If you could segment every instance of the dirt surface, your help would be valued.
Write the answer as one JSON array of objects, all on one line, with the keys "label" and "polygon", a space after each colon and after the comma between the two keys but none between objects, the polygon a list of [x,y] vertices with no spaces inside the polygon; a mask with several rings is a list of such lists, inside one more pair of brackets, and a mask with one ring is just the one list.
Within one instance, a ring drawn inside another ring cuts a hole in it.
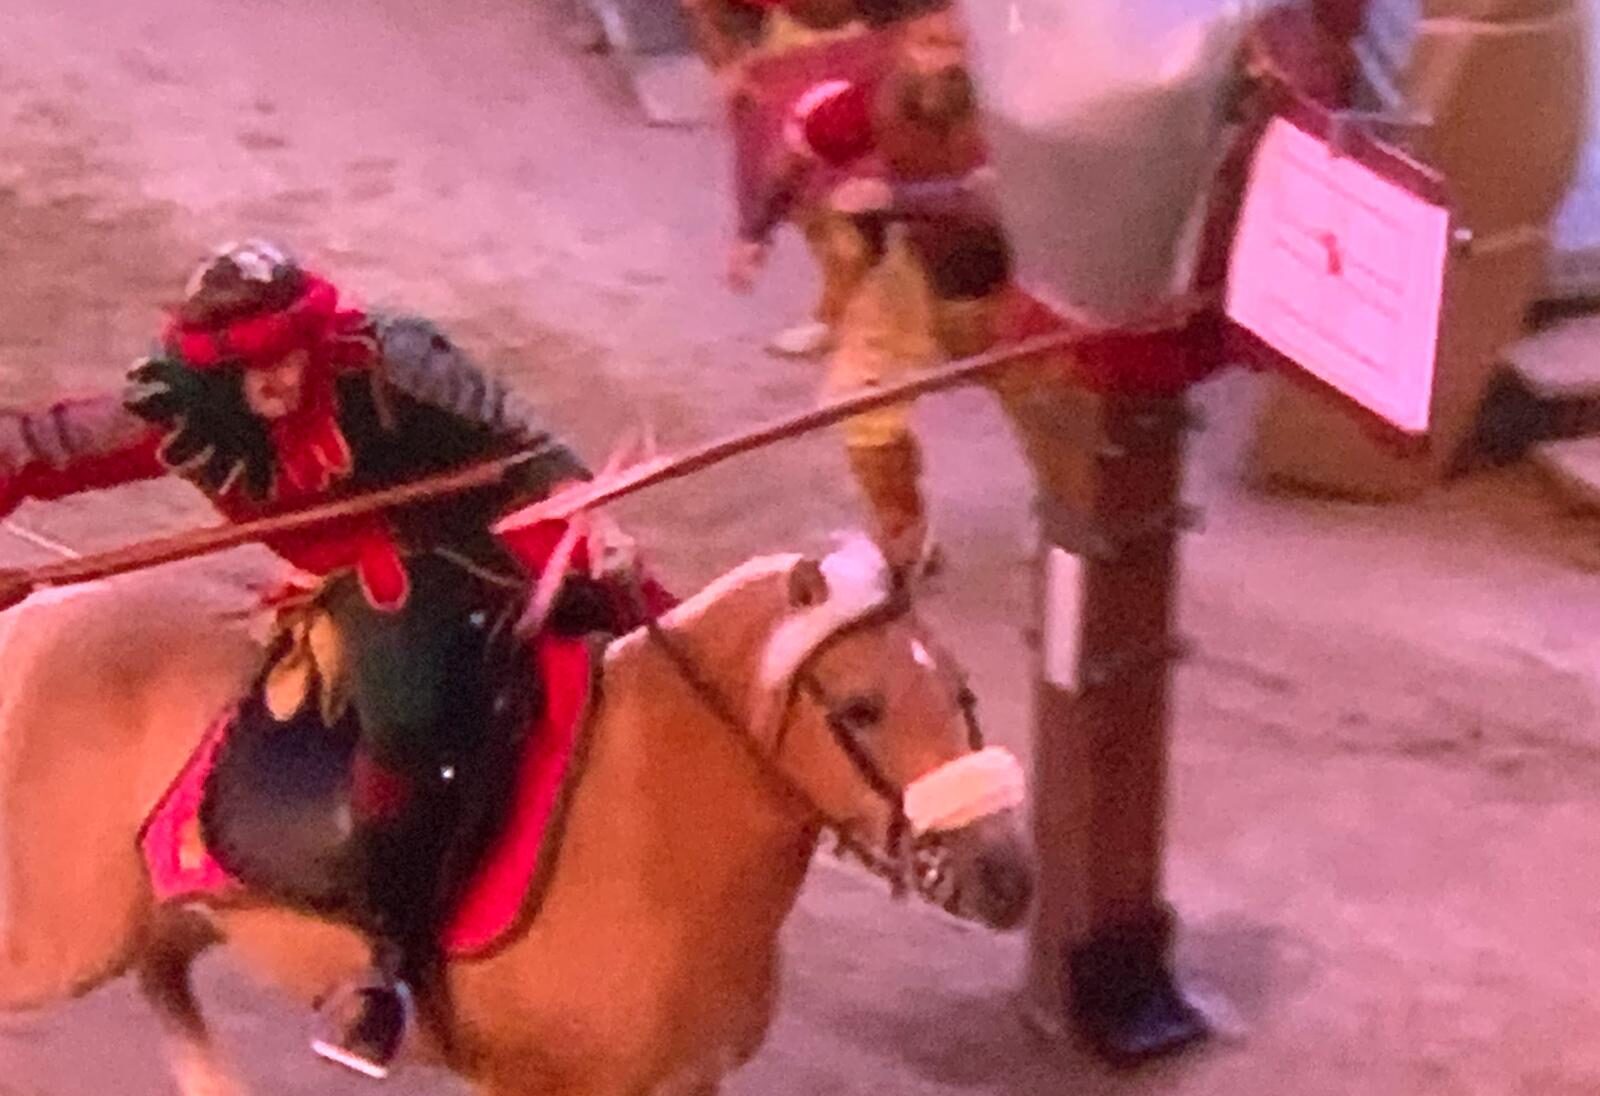
[{"label": "dirt surface", "polygon": [[[1179,678],[1170,890],[1184,917],[1183,968],[1216,1008],[1225,1036],[1200,1054],[1126,1077],[1027,1033],[1011,1007],[1025,946],[896,905],[852,873],[819,870],[788,930],[792,959],[782,1018],[767,1049],[730,1087],[739,1096],[1107,1093],[1571,1096],[1600,1092],[1600,951],[1595,930],[1600,861],[1596,688],[1594,533],[1556,512],[1532,474],[1514,469],[1454,486],[1415,506],[1385,511],[1251,496],[1238,487],[1238,454],[1255,394],[1254,378],[1235,373],[1200,393],[1212,427],[1198,440],[1189,495],[1206,508],[1207,528],[1187,544],[1183,625],[1197,649]],[[814,367],[766,360],[761,340],[803,307],[809,278],[792,239],[753,299],[731,298],[718,281],[731,214],[720,134],[647,129],[604,60],[565,53],[558,23],[532,0],[239,0],[7,0],[0,29],[0,401],[29,402],[115,383],[201,248],[240,234],[279,236],[373,301],[427,311],[548,407],[552,419],[594,457],[640,418],[674,446],[805,405],[816,383]],[[940,528],[954,565],[934,608],[975,673],[991,735],[1027,750],[1028,478],[995,407],[971,392],[928,401],[923,409]],[[676,585],[689,587],[761,549],[816,545],[855,515],[835,438],[797,441],[642,497],[622,514]],[[0,1019],[0,1096],[163,1096],[170,1092],[149,1019],[121,986],[48,1014]],[[258,1090],[290,1094],[376,1092],[313,1061],[300,1045],[303,1018],[213,960],[203,986],[226,1048]],[[160,484],[18,512],[24,525],[83,550],[208,515],[181,486]],[[262,556],[244,551],[195,571],[229,590],[262,572]],[[397,1096],[458,1092],[449,1079],[415,1068],[386,1085]],[[0,564],[42,559],[40,549],[0,533]]]}]

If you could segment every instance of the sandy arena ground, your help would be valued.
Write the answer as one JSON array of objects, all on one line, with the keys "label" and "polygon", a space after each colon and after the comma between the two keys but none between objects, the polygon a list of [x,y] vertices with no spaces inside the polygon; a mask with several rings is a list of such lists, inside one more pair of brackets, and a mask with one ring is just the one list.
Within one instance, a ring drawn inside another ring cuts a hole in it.
[{"label": "sandy arena ground", "polygon": [[[1127,1077],[1029,1035],[1011,1008],[1025,942],[975,933],[890,901],[852,873],[819,870],[788,930],[792,968],[781,1021],[765,1051],[730,1087],[739,1096],[1171,1093],[1175,1096],[1575,1096],[1600,1092],[1600,950],[1595,931],[1600,819],[1595,721],[1600,590],[1584,567],[1596,532],[1558,513],[1529,474],[1516,469],[1456,485],[1419,505],[1387,511],[1253,496],[1238,487],[1238,457],[1257,387],[1254,377],[1231,374],[1200,393],[1212,427],[1199,439],[1189,495],[1206,507],[1206,529],[1187,544],[1182,626],[1198,646],[1179,678],[1170,891],[1184,915],[1183,969],[1220,1008],[1226,1036],[1193,1057]],[[8,0],[0,17],[0,401],[29,402],[115,383],[201,248],[239,234],[279,236],[372,300],[427,311],[524,388],[593,457],[642,417],[673,447],[806,405],[816,368],[765,359],[762,339],[804,307],[810,277],[792,239],[753,299],[731,298],[718,281],[731,218],[720,134],[645,128],[606,61],[570,55],[538,0],[238,0]],[[977,677],[991,734],[1027,749],[1027,475],[997,412],[983,394],[930,399],[922,410],[940,526],[954,566],[935,607]],[[855,514],[835,438],[819,434],[639,498],[623,515],[676,585],[687,588],[761,549],[816,545]],[[152,1023],[122,986],[48,1014],[0,1019],[0,1096],[167,1096]],[[210,960],[204,988],[226,1047],[259,1091],[288,1095],[377,1091],[315,1062],[300,1046],[303,1017]],[[181,485],[160,484],[18,512],[25,525],[83,550],[208,516]],[[229,586],[260,572],[261,555],[245,551],[205,566],[204,576]],[[397,1096],[459,1092],[450,1079],[413,1068],[386,1085]],[[0,564],[41,560],[38,549],[0,533]]]}]

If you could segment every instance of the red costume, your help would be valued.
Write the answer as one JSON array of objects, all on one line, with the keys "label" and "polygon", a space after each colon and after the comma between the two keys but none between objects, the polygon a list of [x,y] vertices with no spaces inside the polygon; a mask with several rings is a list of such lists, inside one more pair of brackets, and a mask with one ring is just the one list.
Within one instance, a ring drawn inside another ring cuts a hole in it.
[{"label": "red costume", "polygon": [[[189,480],[228,518],[242,520],[396,485],[498,456],[533,451],[500,485],[393,512],[356,518],[270,539],[268,547],[321,584],[281,611],[280,626],[258,678],[240,702],[216,763],[210,793],[200,815],[206,843],[235,878],[279,900],[352,921],[376,939],[381,976],[354,992],[357,1006],[318,1048],[339,1061],[381,1071],[398,1042],[406,1012],[399,984],[425,977],[432,957],[435,905],[448,883],[439,866],[454,850],[460,805],[494,797],[495,764],[541,700],[512,625],[525,610],[532,578],[489,530],[496,516],[588,473],[519,396],[477,369],[433,324],[413,316],[372,316],[340,305],[338,291],[266,243],[228,248],[200,268],[151,356],[135,364],[123,395],[65,402],[38,413],[0,412],[0,513],[26,498],[48,499],[172,472]],[[262,775],[246,746],[298,734],[355,743],[347,796],[357,832],[341,847],[286,854],[287,843],[237,822]],[[638,618],[631,592],[581,574],[570,579],[551,619],[570,631],[627,630]],[[666,601],[658,587],[643,584],[654,609]]]}]

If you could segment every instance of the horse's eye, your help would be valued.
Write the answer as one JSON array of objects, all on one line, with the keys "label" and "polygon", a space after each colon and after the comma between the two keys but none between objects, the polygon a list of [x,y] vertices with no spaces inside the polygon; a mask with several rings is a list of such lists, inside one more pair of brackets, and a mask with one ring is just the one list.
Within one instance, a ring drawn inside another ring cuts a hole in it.
[{"label": "horse's eye", "polygon": [[841,705],[836,715],[839,722],[847,729],[853,731],[863,731],[881,722],[883,718],[885,705],[881,697],[864,695],[851,698]]}]

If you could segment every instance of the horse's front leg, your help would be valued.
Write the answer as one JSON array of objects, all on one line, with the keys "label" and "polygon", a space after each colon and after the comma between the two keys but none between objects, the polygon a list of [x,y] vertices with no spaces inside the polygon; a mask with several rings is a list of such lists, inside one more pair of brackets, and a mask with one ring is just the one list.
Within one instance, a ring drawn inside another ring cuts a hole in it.
[{"label": "horse's front leg", "polygon": [[159,916],[134,965],[141,993],[156,1014],[164,1037],[169,1066],[182,1096],[246,1096],[245,1088],[219,1060],[192,986],[192,961],[216,939],[210,927],[191,915]]}]

